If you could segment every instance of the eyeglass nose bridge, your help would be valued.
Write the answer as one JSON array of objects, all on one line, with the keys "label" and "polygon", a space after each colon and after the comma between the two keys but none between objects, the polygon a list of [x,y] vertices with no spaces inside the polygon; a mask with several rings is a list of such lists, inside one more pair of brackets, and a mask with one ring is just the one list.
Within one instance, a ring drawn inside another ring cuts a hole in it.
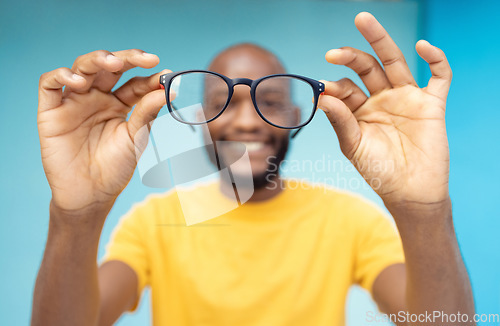
[{"label": "eyeglass nose bridge", "polygon": [[246,85],[250,87],[252,86],[253,80],[248,78],[234,78],[236,79],[232,79],[232,85],[233,87],[237,85]]},{"label": "eyeglass nose bridge", "polygon": [[254,98],[254,85],[255,81],[251,79],[247,78],[237,78],[233,79],[228,79],[228,86],[230,87],[228,100],[226,105],[219,115],[226,109],[230,102],[231,101],[234,90],[234,86],[241,85],[246,85],[250,87],[250,95],[252,99],[253,106],[258,115],[265,121],[266,121],[265,117],[262,114],[257,108],[257,105]]}]

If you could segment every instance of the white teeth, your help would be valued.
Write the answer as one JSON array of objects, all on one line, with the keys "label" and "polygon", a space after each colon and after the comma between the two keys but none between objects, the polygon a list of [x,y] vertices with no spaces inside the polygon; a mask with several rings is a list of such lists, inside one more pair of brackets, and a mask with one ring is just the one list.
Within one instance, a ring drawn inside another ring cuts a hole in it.
[{"label": "white teeth", "polygon": [[263,148],[264,147],[264,143],[262,142],[240,142],[246,146],[247,151],[250,151],[248,152],[259,150]]},{"label": "white teeth", "polygon": [[247,151],[250,152],[260,150],[260,149],[264,148],[265,144],[264,142],[254,141],[250,142],[249,140],[248,142],[242,141],[233,141],[228,144],[228,145],[235,150],[241,150],[241,144],[245,145]]}]

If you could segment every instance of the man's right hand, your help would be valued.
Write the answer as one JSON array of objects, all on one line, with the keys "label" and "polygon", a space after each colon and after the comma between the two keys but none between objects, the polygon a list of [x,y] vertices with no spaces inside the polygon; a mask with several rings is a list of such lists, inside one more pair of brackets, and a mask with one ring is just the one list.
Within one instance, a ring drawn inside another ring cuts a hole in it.
[{"label": "man's right hand", "polygon": [[[134,67],[153,68],[160,62],[156,55],[146,53],[140,50],[126,50],[117,52],[97,51],[86,54],[77,58],[72,68],[60,68],[41,75],[39,87],[38,126],[43,166],[52,192],[52,205],[65,211],[76,212],[97,205],[111,205],[130,180],[137,163],[136,145],[143,149],[147,139],[147,133],[137,132],[144,126],[151,122],[165,103],[165,95],[159,84],[159,76],[170,71],[163,71],[148,77],[134,77],[113,92],[112,89],[124,72]],[[136,106],[127,122],[127,115],[135,104]]]}]

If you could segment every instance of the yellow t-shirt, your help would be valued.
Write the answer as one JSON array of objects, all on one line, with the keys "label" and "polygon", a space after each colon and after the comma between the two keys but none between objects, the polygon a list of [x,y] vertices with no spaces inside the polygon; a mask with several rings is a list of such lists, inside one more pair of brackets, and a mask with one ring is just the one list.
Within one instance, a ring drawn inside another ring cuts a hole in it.
[{"label": "yellow t-shirt", "polygon": [[181,206],[177,192],[151,196],[145,202],[134,206],[118,225],[108,246],[104,261],[119,260],[130,266],[138,276],[140,292],[146,286],[151,286],[153,324],[179,326],[189,325],[218,326],[343,325],[345,300],[349,287],[356,283],[371,292],[373,282],[382,270],[393,264],[405,262],[400,239],[394,226],[380,210],[356,195],[299,181],[288,180],[286,189],[270,200],[258,203],[247,203],[222,215],[201,223],[187,226],[182,212],[188,210],[203,210],[228,205],[228,200],[219,192],[217,183],[201,186],[193,190],[183,192],[183,198],[190,194],[192,208],[186,207],[186,199]]}]

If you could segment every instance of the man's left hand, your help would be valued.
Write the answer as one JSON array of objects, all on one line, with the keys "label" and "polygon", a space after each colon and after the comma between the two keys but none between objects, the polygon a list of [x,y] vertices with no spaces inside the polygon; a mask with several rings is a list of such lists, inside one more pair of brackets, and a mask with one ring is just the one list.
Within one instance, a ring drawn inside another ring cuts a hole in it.
[{"label": "man's left hand", "polygon": [[357,73],[370,93],[369,97],[348,78],[335,82],[325,82],[326,86],[325,94],[321,96],[318,105],[326,114],[337,134],[342,151],[385,202],[386,206],[412,204],[425,206],[448,202],[449,151],[445,123],[446,99],[452,76],[451,69],[443,52],[426,41],[419,41],[416,45],[417,53],[429,64],[432,75],[427,87],[419,88],[412,75],[401,51],[376,19],[370,13],[359,13],[355,20],[357,28],[371,45],[381,62],[384,69],[373,56],[353,48],[344,48],[331,50],[325,55],[328,62],[349,67]]}]

